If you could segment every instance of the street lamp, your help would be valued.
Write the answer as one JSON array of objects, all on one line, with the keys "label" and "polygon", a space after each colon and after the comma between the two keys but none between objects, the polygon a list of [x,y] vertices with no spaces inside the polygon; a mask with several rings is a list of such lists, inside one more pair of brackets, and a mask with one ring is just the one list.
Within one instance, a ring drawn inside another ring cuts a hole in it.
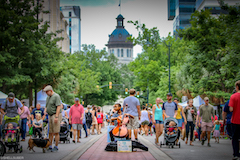
[{"label": "street lamp", "polygon": [[170,45],[170,41],[168,45],[167,45],[165,41],[163,41],[164,43],[168,48],[169,52],[168,51],[169,64],[169,93],[171,93],[171,89],[170,82],[171,84],[170,79],[170,49],[172,45],[171,43]]},{"label": "street lamp", "polygon": [[[80,71],[82,72],[82,67],[83,67],[83,65],[85,64],[85,61],[81,64],[81,68]],[[91,59],[89,65],[91,67],[93,66],[92,60]],[[84,105],[83,96],[81,95],[82,103]],[[81,94],[82,94],[82,93]]]}]

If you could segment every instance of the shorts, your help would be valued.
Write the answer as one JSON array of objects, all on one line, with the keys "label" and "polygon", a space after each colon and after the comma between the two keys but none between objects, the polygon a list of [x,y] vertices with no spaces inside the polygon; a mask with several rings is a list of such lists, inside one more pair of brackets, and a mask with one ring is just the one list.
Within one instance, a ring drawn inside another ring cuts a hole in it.
[{"label": "shorts", "polygon": [[177,119],[178,122],[178,126],[176,127],[182,127],[183,120],[181,119]]},{"label": "shorts", "polygon": [[86,121],[86,125],[89,130],[91,127],[92,121]]},{"label": "shorts", "polygon": [[212,122],[202,122],[201,126],[201,130],[204,131],[212,131],[213,126]]},{"label": "shorts", "polygon": [[130,129],[138,129],[139,125],[139,121],[138,116],[133,117],[135,118],[130,118],[129,121],[128,125],[127,123],[127,128]]},{"label": "shorts", "polygon": [[83,127],[83,125],[81,124],[72,124],[73,131],[74,130],[81,130]]},{"label": "shorts", "polygon": [[141,125],[145,126],[143,125],[149,125],[149,121],[146,120],[142,122]]},{"label": "shorts", "polygon": [[158,120],[154,120],[156,121],[156,124],[163,124],[163,121]]},{"label": "shorts", "polygon": [[59,133],[60,131],[60,124],[62,120],[62,114],[60,113],[58,117],[58,121],[56,124],[54,121],[56,114],[55,114],[51,116],[49,116],[49,133]]},{"label": "shorts", "polygon": [[152,122],[150,122],[148,126],[151,127],[152,126]]}]

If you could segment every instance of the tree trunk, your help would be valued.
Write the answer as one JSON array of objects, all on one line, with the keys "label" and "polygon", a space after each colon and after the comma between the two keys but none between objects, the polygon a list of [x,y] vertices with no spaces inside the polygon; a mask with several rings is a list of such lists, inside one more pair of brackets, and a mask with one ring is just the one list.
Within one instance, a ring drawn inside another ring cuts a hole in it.
[{"label": "tree trunk", "polygon": [[32,104],[33,98],[32,89],[32,85],[30,83],[29,88],[29,106],[30,106],[34,105]]}]

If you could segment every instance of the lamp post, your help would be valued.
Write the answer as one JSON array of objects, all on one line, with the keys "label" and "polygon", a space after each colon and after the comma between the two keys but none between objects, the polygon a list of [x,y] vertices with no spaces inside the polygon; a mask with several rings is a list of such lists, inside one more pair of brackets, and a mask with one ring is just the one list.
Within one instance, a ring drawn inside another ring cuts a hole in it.
[{"label": "lamp post", "polygon": [[170,49],[172,45],[171,43],[170,45],[170,41],[168,45],[167,45],[165,41],[163,41],[164,43],[168,48],[168,52],[169,66],[169,93],[171,93],[171,82],[170,77],[171,79],[170,75],[171,77],[170,70]]},{"label": "lamp post", "polygon": [[[90,60],[89,66],[92,67],[93,66],[92,60]],[[83,67],[83,65],[85,64],[85,60],[83,64],[81,64],[81,69],[80,70],[82,72],[82,67]],[[82,100],[82,104],[84,101],[83,101],[83,97],[81,92],[81,100]],[[84,105],[84,104],[83,104]]]}]

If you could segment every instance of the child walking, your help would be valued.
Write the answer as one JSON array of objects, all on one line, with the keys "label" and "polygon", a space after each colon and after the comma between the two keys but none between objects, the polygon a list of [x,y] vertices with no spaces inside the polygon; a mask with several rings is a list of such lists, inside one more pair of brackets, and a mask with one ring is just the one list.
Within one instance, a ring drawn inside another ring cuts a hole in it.
[{"label": "child walking", "polygon": [[216,120],[215,123],[215,125],[213,129],[213,135],[215,138],[215,143],[219,143],[220,131],[220,124],[218,120]]}]

